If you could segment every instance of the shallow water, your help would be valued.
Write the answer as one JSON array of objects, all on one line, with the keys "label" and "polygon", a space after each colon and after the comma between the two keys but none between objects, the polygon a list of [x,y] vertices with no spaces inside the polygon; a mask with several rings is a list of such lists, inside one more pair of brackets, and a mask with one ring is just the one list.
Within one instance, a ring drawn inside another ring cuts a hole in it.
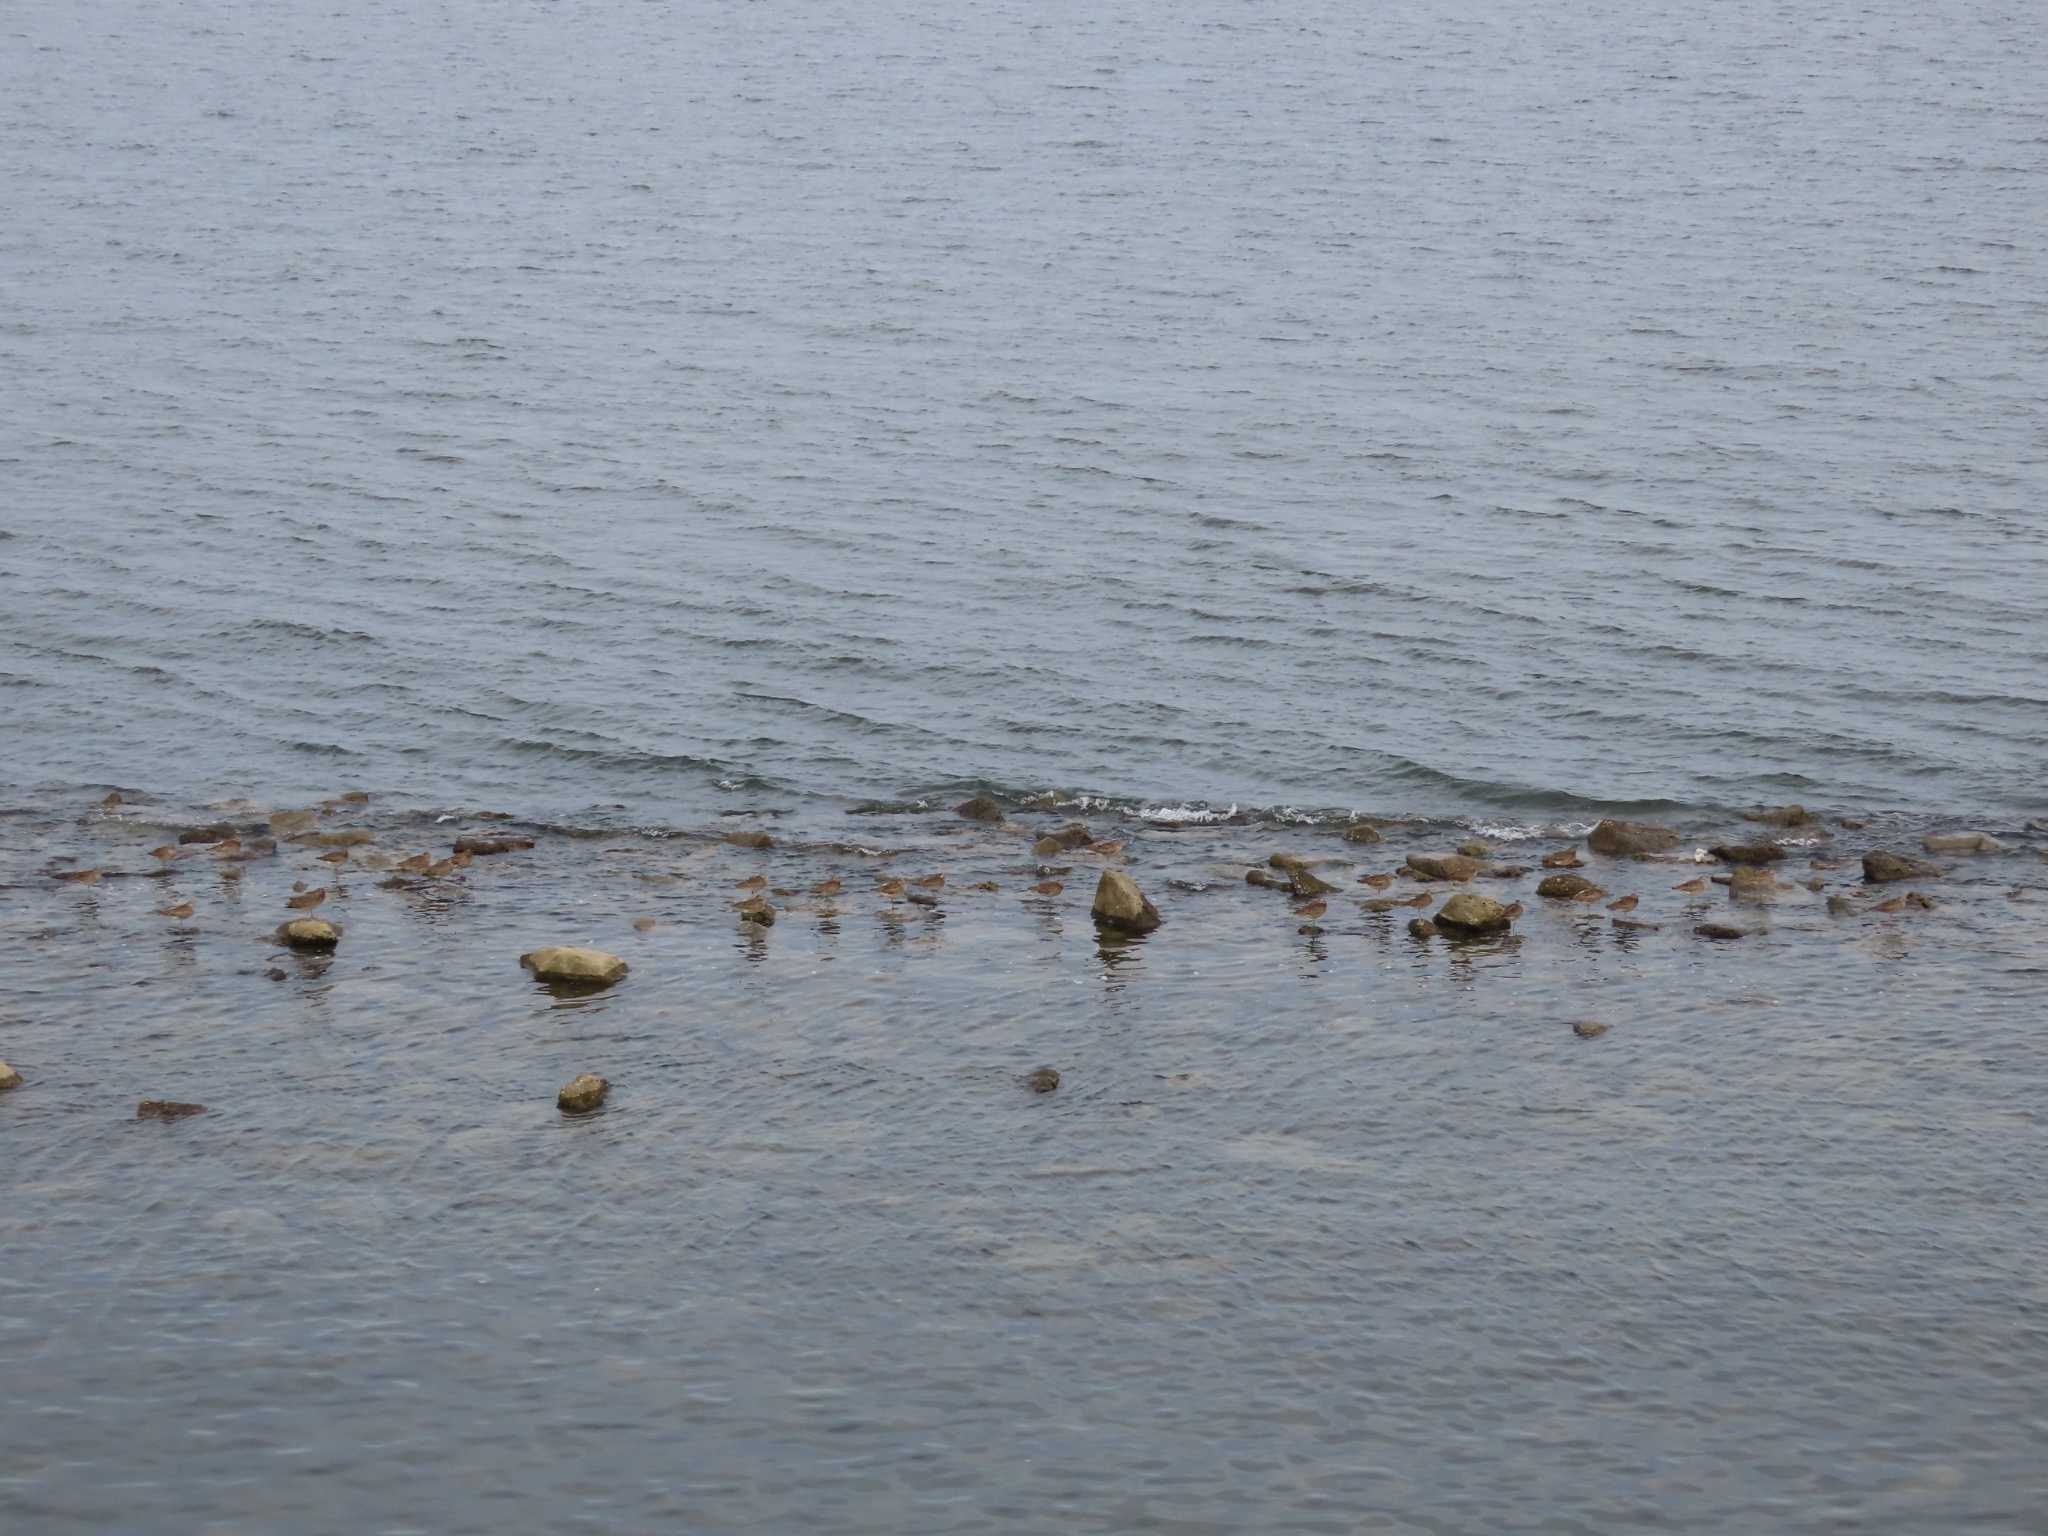
[{"label": "shallow water", "polygon": [[[2037,1532],[2047,1503],[2040,1023],[2048,677],[2042,108],[2023,7],[1586,7],[860,6],[130,6],[39,0],[0,21],[0,1052],[28,1081],[0,1098],[0,1529],[57,1533],[488,1530]],[[1796,799],[1830,816],[1782,867],[1824,885],[1751,910],[1732,945],[1692,935],[1732,906],[1700,867],[1591,863],[1652,932],[1494,880],[1532,907],[1504,941],[1415,943],[1353,878],[1478,832],[1522,864],[1616,809],[1656,812],[1698,845],[1763,834],[1736,811]],[[285,847],[248,864],[147,850],[216,818],[243,826],[347,788],[381,859],[496,826],[539,845],[417,884]],[[1859,853],[1966,826],[2007,839],[1893,914],[1855,887]],[[1045,858],[946,809],[986,785],[1020,828],[1083,815],[1125,852]],[[1353,861],[1314,927],[1243,873],[1277,848]],[[602,943],[634,968],[606,994],[558,998],[518,970],[523,949]],[[322,884],[346,934],[331,961],[267,945],[294,882]],[[1104,940],[1087,898],[1118,858],[1168,919],[1145,941]],[[741,932],[730,907],[756,872],[790,892],[768,932]],[[586,1069],[616,1085],[600,1114],[562,1118],[553,1090]],[[1356,809],[1418,818],[1357,849],[1330,828]],[[935,909],[879,893],[881,876],[946,872]],[[197,1119],[137,1123],[141,1096],[206,1102]]]}]

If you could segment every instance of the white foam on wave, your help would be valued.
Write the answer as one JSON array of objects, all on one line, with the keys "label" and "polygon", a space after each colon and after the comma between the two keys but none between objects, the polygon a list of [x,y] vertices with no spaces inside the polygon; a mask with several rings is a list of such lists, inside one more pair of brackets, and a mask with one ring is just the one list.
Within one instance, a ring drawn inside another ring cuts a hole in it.
[{"label": "white foam on wave", "polygon": [[1590,833],[1595,824],[1587,822],[1565,822],[1529,824],[1474,821],[1467,824],[1471,831],[1490,840],[1504,842],[1551,840],[1562,838],[1578,839]]},{"label": "white foam on wave", "polygon": [[1185,805],[1175,806],[1140,807],[1136,814],[1143,820],[1159,824],[1209,824],[1228,820],[1238,816],[1238,807],[1234,803],[1226,810]]}]

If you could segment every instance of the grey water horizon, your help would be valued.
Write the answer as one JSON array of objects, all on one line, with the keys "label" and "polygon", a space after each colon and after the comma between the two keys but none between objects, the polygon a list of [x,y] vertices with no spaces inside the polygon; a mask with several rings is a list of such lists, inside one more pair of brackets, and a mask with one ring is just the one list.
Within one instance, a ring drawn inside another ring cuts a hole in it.
[{"label": "grey water horizon", "polygon": [[[2048,131],[2033,14],[2014,4],[1219,5],[423,3],[31,0],[0,23],[0,1056],[24,1081],[0,1094],[0,1529],[32,1535],[562,1531],[2035,1532],[2047,1507],[2040,1019],[2048,729]],[[1607,815],[1666,821],[1693,847],[1777,837],[1783,881],[1752,908],[1690,864],[1590,858],[1599,905],[1541,900],[1525,867]],[[1529,910],[1483,943],[1408,936],[1404,855],[1477,838],[1507,867],[1474,887]],[[516,956],[550,942],[615,950],[631,972],[593,997],[537,987]],[[1968,828],[1997,840],[1886,898],[1856,861]],[[1107,868],[1136,878],[1166,919],[1142,940],[1098,930],[1088,897]],[[1312,857],[1337,889],[1318,905],[1247,885],[1272,855]],[[331,956],[279,949],[275,926],[310,899],[343,930]],[[327,859],[266,829],[292,808],[368,839]],[[614,1083],[599,1113],[559,1115],[556,1087],[587,1070]],[[484,832],[535,844],[445,869],[453,838]],[[1048,857],[1026,835],[1077,818],[1096,844]],[[175,1124],[135,1119],[146,1096],[206,1104]],[[1777,830],[1742,812],[1793,801],[1821,819]],[[1337,835],[1362,812],[1387,820],[1383,846]],[[1002,825],[952,813],[990,790]]]}]

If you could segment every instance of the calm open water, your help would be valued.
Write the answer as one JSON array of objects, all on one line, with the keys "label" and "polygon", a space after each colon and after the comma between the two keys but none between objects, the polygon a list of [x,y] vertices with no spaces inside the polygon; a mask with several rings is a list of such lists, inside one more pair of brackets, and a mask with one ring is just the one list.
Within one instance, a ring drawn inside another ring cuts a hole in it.
[{"label": "calm open water", "polygon": [[[2041,1124],[2048,729],[2048,123],[2033,10],[1993,4],[1185,5],[226,4],[21,0],[0,14],[0,1046],[28,1081],[0,1101],[0,1530],[29,1532],[981,1531],[1864,1532],[2048,1531],[2048,1209]],[[1731,906],[1689,866],[1592,865],[1655,931],[1537,901],[1506,941],[1414,944],[1352,879],[1478,832],[1524,864],[1610,811],[1657,814],[1702,844],[1746,832],[1738,808],[1797,799],[1831,818],[1784,866],[1802,882],[1726,946],[1689,932]],[[397,857],[497,824],[540,845],[402,889],[353,860],[150,858],[177,831],[349,790],[373,797],[331,815]],[[1996,832],[2012,852],[1958,861],[1931,911],[1871,912],[1855,855],[1961,826]],[[1125,852],[1048,859],[945,808],[984,786],[1026,827],[1084,814]],[[1277,848],[1351,859],[1318,933],[1242,873]],[[634,966],[609,994],[560,999],[524,978],[516,954],[548,941],[602,943]],[[1168,916],[1142,943],[1102,941],[1086,906],[1104,860],[1121,860]],[[324,885],[347,933],[331,962],[266,947],[294,882]],[[754,873],[795,894],[766,934],[737,932],[730,906]],[[1326,826],[1354,809],[1412,818],[1383,849],[1340,844]],[[602,1114],[565,1121],[552,1092],[583,1069],[616,1084]],[[878,893],[877,877],[948,872],[936,909]],[[142,1095],[207,1102],[200,1119],[134,1123]],[[733,826],[772,830],[765,854],[715,841]],[[1049,1098],[1016,1081],[1043,1061],[1066,1074]]]}]

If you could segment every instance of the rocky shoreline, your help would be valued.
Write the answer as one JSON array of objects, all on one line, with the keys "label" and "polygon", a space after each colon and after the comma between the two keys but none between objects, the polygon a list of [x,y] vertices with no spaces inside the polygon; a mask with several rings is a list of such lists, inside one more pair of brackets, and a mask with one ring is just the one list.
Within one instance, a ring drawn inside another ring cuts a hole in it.
[{"label": "rocky shoreline", "polygon": [[[1247,925],[1280,919],[1294,935],[1318,942],[1337,931],[1386,938],[1396,913],[1411,944],[1480,950],[1520,942],[1536,916],[1568,915],[1572,942],[1584,942],[1584,918],[1629,945],[1666,935],[1724,946],[1769,932],[1774,916],[1810,910],[1836,925],[1942,914],[1954,893],[2024,905],[2048,884],[2048,825],[2033,823],[2003,837],[1979,828],[1928,828],[1914,846],[1864,845],[1870,824],[1857,816],[1827,818],[1798,805],[1756,807],[1699,835],[1665,823],[1604,818],[1579,837],[1502,848],[1470,836],[1450,848],[1423,847],[1430,825],[1394,816],[1363,816],[1289,837],[1294,846],[1243,859],[1243,829],[1202,829],[1231,846],[1207,848],[1186,829],[1113,829],[1022,818],[984,794],[919,823],[919,836],[894,849],[841,838],[793,838],[760,826],[714,827],[601,851],[659,857],[687,846],[690,870],[636,873],[649,883],[686,882],[715,901],[747,944],[768,944],[779,920],[797,916],[830,928],[865,908],[886,935],[941,921],[965,904],[1008,898],[1037,918],[1087,915],[1107,948],[1134,943],[1172,944],[1176,908],[1238,891],[1259,892],[1241,912]],[[548,880],[561,881],[594,839],[518,825],[504,813],[470,812],[424,847],[417,819],[376,824],[370,795],[355,790],[314,805],[178,826],[111,794],[77,821],[99,853],[49,855],[16,889],[93,891],[131,880],[162,882],[178,896],[149,909],[181,935],[238,928],[246,942],[274,945],[312,975],[359,953],[338,913],[351,904],[391,899],[432,909],[545,862]],[[627,984],[633,965],[617,948],[659,942],[666,918],[643,913],[611,934],[555,926],[506,956],[507,985],[519,969],[550,995],[572,999]],[[608,1103],[612,1084],[587,1071],[555,1094],[564,1115],[589,1115]],[[201,1104],[146,1096],[135,1116],[172,1121],[205,1112]],[[0,1092],[32,1091],[36,1076],[0,1061]],[[1060,1073],[1046,1065],[1016,1080],[1037,1094],[1057,1088]],[[245,916],[257,888],[279,904],[267,928]],[[1580,1038],[1599,1038],[1606,1024],[1574,1022]],[[288,982],[294,973],[272,964],[264,977]]]}]

